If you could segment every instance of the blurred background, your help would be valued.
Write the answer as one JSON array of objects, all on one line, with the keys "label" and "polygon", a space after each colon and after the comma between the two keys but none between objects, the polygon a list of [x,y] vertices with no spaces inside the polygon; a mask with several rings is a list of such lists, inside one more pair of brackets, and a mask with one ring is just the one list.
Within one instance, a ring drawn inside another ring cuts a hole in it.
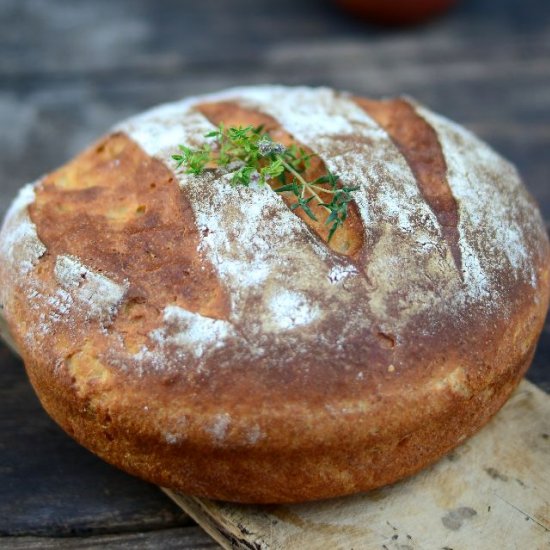
[{"label": "blurred background", "polygon": [[[373,96],[408,94],[477,132],[518,165],[550,219],[550,185],[535,185],[548,179],[550,148],[550,1],[544,0],[458,0],[452,10],[417,26],[382,27],[347,11],[334,0],[0,0],[0,185],[13,193],[21,184],[61,164],[119,120],[160,102],[240,84],[267,83],[325,85]],[[446,0],[351,0],[348,4],[376,4],[395,14],[417,10],[425,3],[450,3]],[[6,208],[5,199],[0,205],[0,215]]]},{"label": "blurred background", "polygon": [[[550,220],[550,0],[282,0],[0,0],[0,218],[19,187],[60,165],[120,120],[155,104],[236,85],[263,83],[326,85],[373,97],[408,94],[476,132],[517,165],[528,187],[539,202],[546,221]],[[0,536],[51,537],[141,532],[126,548],[136,548],[150,539],[152,547],[167,547],[161,533],[178,531],[178,548],[209,547],[208,538],[152,487],[110,468],[69,440],[42,412],[17,360],[4,348],[0,348]],[[548,322],[529,378],[550,392],[550,330]],[[17,548],[31,547],[20,537]]]}]

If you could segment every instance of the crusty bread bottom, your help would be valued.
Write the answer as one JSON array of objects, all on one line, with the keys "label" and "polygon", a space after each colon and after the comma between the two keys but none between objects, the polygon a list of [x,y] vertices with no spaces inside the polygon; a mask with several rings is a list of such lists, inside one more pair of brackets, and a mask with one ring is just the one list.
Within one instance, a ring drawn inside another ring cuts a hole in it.
[{"label": "crusty bread bottom", "polygon": [[[350,447],[347,443],[345,449],[331,448],[287,453],[283,450],[276,454],[255,453],[253,448],[248,452],[218,449],[214,452],[171,445],[145,432],[141,434],[129,432],[96,406],[92,410],[85,401],[78,402],[72,398],[64,398],[62,388],[55,386],[56,380],[50,376],[44,377],[31,363],[27,368],[32,383],[45,409],[74,439],[111,464],[156,484],[182,492],[213,499],[249,503],[287,503],[322,499],[371,490],[411,475],[440,458],[482,427],[502,406],[518,384],[531,362],[537,339],[519,363],[505,375],[474,395],[454,400],[452,408],[439,418],[426,423],[418,430],[399,440],[388,440],[374,447]],[[111,425],[106,433],[105,418]]]}]

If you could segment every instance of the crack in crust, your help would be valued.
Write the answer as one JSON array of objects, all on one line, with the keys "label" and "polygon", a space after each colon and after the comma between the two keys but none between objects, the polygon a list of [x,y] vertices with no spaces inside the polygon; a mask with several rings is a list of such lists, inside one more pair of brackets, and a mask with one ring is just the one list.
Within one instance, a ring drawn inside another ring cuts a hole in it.
[{"label": "crack in crust", "polygon": [[397,99],[378,101],[355,97],[354,101],[361,108],[385,130],[405,159],[415,177],[419,190],[433,212],[439,224],[444,238],[448,244],[456,267],[462,280],[463,276],[461,250],[459,244],[460,235],[458,230],[459,218],[459,208],[446,177],[447,167],[444,155],[436,133],[432,126],[417,113],[413,105],[403,99]]},{"label": "crack in crust", "polygon": [[[230,101],[220,101],[209,103],[200,103],[195,108],[216,126],[223,122],[227,126],[263,126],[265,131],[276,141],[286,146],[296,145],[309,155],[312,151],[300,143],[274,118],[258,110],[240,105],[236,102]],[[340,254],[353,258],[357,257],[363,248],[364,240],[364,229],[358,209],[355,203],[351,201],[348,206],[348,217],[342,226],[335,233],[329,243],[328,238],[330,226],[326,224],[328,213],[320,206],[314,202],[310,203],[311,208],[318,221],[313,220],[301,209],[292,211],[332,250]],[[326,173],[326,168],[322,160],[314,156],[311,160],[311,166],[305,170],[304,175],[306,179],[312,180]],[[279,194],[288,207],[297,202],[296,196],[289,192]],[[321,193],[321,197],[327,202],[331,201],[330,195]]]}]

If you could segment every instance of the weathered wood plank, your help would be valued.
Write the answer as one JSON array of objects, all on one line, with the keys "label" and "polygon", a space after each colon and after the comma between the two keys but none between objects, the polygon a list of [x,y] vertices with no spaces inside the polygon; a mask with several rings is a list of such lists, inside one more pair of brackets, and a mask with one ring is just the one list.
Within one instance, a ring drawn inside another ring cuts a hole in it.
[{"label": "weathered wood plank", "polygon": [[6,550],[100,550],[106,548],[113,550],[155,550],[216,549],[220,546],[211,540],[202,530],[197,527],[174,529],[98,536],[61,538],[23,537],[0,538],[0,547]]},{"label": "weathered wood plank", "polygon": [[370,493],[320,502],[289,506],[246,506],[215,502],[167,492],[186,511],[210,534],[227,549],[283,550],[301,548],[314,550],[355,548],[397,550],[456,548],[504,549],[523,548],[544,549],[550,546],[550,397],[524,380],[508,403],[483,430],[436,464],[409,479]]},{"label": "weathered wood plank", "polygon": [[[172,73],[184,64],[193,62],[223,65],[255,62],[276,45],[301,45],[317,41],[328,44],[349,39],[363,39],[378,43],[399,42],[400,37],[412,38],[417,43],[438,42],[439,47],[425,53],[426,58],[443,58],[450,52],[478,53],[477,58],[483,60],[485,49],[490,48],[499,52],[502,58],[513,56],[515,52],[509,41],[515,38],[534,41],[544,33],[549,17],[544,0],[513,0],[462,2],[452,14],[429,25],[396,32],[388,32],[366,24],[338,9],[328,0],[281,0],[274,2],[267,0],[230,0],[222,3],[217,0],[187,1],[165,0],[161,3],[152,3],[147,0],[100,0],[84,5],[66,0],[50,0],[46,3],[26,0],[3,0],[0,4],[0,46],[4,53],[0,61],[0,71],[6,75],[46,74],[87,75],[121,70],[143,73],[147,71]],[[416,57],[416,48],[400,50],[398,59]],[[486,45],[483,51],[478,49],[481,41]],[[502,37],[508,38],[507,44],[500,41]]]}]

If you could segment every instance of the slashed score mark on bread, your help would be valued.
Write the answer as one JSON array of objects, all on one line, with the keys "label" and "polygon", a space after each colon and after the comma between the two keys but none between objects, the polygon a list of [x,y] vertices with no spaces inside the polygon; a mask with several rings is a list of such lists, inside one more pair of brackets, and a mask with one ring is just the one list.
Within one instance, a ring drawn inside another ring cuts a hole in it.
[{"label": "slashed score mark on bread", "polygon": [[[285,203],[334,251],[352,257],[356,256],[362,249],[364,231],[357,208],[352,199],[352,193],[357,187],[344,188],[342,200],[338,202],[338,189],[343,188],[338,182],[338,176],[329,172],[315,153],[296,141],[274,118],[255,109],[245,107],[234,102],[222,101],[199,104],[196,108],[210,121],[221,128],[259,128],[258,134],[270,136],[276,144],[280,144],[291,151],[291,158],[284,159],[289,162],[277,176],[268,178],[267,182],[276,192],[280,192]],[[296,189],[294,193],[290,191],[293,181]],[[326,207],[335,201],[336,205],[332,208]],[[305,184],[312,181],[311,187]],[[261,170],[260,163],[257,170]]]}]

